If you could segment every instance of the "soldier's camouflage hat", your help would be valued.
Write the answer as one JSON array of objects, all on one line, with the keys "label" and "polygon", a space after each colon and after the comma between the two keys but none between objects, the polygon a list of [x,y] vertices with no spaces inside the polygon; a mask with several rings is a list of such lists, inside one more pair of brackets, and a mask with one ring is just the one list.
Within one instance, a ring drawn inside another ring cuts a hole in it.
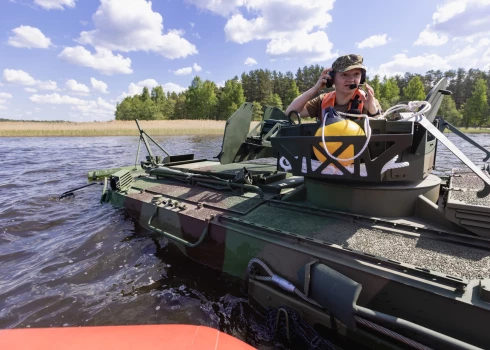
[{"label": "soldier's camouflage hat", "polygon": [[359,55],[355,54],[351,54],[347,55],[341,56],[336,59],[332,65],[332,67],[333,71],[338,72],[344,72],[352,69],[359,68],[365,70],[366,70],[366,68],[363,64],[363,57]]}]

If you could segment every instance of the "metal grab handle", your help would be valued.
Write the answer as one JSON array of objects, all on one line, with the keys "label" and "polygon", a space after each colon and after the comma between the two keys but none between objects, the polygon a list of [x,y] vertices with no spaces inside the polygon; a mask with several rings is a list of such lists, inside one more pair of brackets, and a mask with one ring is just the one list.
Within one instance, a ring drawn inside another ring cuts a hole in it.
[{"label": "metal grab handle", "polygon": [[490,152],[465,134],[448,122],[443,119],[442,118],[442,123],[439,129],[442,133],[446,127],[451,131],[482,151],[486,153],[486,157],[483,160],[484,163],[490,159]]},{"label": "metal grab handle", "polygon": [[290,123],[293,124],[293,122],[291,118],[291,116],[293,113],[296,114],[298,120],[298,124],[296,125],[301,125],[301,119],[300,115],[297,111],[293,110],[289,112],[287,116]]},{"label": "metal grab handle", "polygon": [[194,243],[192,243],[181,238],[175,236],[158,228],[151,225],[151,223],[155,216],[157,215],[158,211],[158,206],[156,206],[156,210],[155,211],[150,218],[148,222],[148,227],[152,230],[163,235],[164,236],[179,243],[183,244],[188,247],[195,247],[201,244],[207,234],[209,230],[209,226],[210,220],[206,220],[206,225],[199,239],[199,240]]},{"label": "metal grab handle", "polygon": [[477,193],[477,197],[483,198],[490,195],[490,178],[487,176],[464,154],[442,133],[430,122],[424,117],[417,121],[430,133],[445,146],[468,167],[484,182],[484,188]]}]

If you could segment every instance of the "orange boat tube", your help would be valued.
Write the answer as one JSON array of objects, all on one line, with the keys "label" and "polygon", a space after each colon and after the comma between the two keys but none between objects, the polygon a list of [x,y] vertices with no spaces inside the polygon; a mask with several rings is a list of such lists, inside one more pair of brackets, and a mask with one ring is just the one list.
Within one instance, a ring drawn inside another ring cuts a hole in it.
[{"label": "orange boat tube", "polygon": [[250,350],[254,348],[242,341],[227,334],[206,326],[184,325],[133,325],[129,326],[105,326],[83,327],[41,328],[29,328],[0,330],[0,349],[27,350],[100,350],[114,349],[123,350],[143,349],[200,350],[226,350],[230,349],[237,350]]}]

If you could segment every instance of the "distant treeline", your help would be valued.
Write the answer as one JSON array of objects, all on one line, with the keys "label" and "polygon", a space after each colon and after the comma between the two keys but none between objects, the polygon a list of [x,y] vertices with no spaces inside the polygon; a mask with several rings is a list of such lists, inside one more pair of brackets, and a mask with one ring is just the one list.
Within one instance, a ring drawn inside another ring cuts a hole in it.
[{"label": "distant treeline", "polygon": [[[115,114],[117,120],[132,120],[136,118],[143,120],[176,119],[202,119],[227,120],[237,108],[246,101],[254,103],[254,120],[260,120],[264,106],[276,106],[284,111],[292,100],[315,85],[323,69],[318,65],[312,65],[298,69],[295,75],[289,71],[285,73],[260,69],[251,71],[226,81],[224,87],[219,87],[213,82],[196,76],[186,91],[179,93],[165,93],[160,85],[150,90],[144,87],[142,94],[128,97],[118,104]],[[488,126],[490,122],[490,73],[476,69],[460,69],[443,72],[431,70],[424,75],[408,73],[387,78],[377,75],[368,79],[368,83],[375,89],[375,94],[384,110],[399,102],[415,100],[424,100],[434,84],[444,77],[448,77],[449,83],[448,89],[452,91],[452,96],[445,96],[438,113],[454,125],[467,127],[472,126]]]}]

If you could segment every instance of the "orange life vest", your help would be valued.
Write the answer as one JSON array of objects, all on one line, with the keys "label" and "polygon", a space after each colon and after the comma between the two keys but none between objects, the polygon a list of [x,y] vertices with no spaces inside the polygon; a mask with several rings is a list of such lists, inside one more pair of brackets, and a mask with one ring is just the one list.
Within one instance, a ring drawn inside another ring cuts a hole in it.
[{"label": "orange life vest", "polygon": [[[364,106],[364,102],[366,99],[363,93],[358,89],[356,89],[352,99],[349,101],[348,111],[351,111],[352,109],[360,111],[357,113],[361,114]],[[336,93],[337,92],[333,91],[328,93],[323,97],[321,106],[322,110],[322,121],[324,116],[325,112],[328,107],[335,107]]]}]

